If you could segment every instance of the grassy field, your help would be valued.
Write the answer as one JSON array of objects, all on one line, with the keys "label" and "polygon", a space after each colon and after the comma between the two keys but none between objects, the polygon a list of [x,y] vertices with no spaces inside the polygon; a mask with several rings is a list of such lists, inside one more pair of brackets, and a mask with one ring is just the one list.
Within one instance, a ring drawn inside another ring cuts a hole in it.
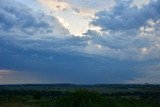
[{"label": "grassy field", "polygon": [[120,85],[122,84],[116,85],[83,85],[61,84],[53,84],[47,85],[43,84],[45,85],[1,85],[0,88],[0,107],[160,107],[160,86],[158,85]]}]

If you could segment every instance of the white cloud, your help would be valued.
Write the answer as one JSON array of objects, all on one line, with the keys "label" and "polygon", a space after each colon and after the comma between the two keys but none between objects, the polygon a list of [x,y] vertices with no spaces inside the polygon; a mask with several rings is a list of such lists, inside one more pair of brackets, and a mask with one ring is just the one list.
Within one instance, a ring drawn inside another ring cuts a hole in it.
[{"label": "white cloud", "polygon": [[[140,27],[138,30],[123,31],[119,31],[103,32],[102,34],[98,34],[97,32],[92,31],[88,31],[86,34],[92,41],[93,46],[97,46],[95,45],[98,44],[102,45],[102,47],[100,50],[95,47],[94,48],[92,47],[89,48],[90,45],[89,45],[83,49],[86,50],[81,52],[84,52],[92,54],[96,54],[117,59],[126,59],[139,60],[156,59],[160,59],[160,36],[158,32],[160,32],[159,25],[160,24],[159,21],[155,21],[157,22],[152,22],[152,24],[149,24],[149,22],[146,26],[142,26],[144,27],[143,31]],[[93,49],[95,51],[90,51]],[[148,29],[152,29],[153,30],[148,30]],[[89,53],[87,50],[89,50],[90,49]],[[99,52],[100,51],[102,52]]]},{"label": "white cloud", "polygon": [[70,5],[62,0],[36,0],[39,2],[43,5],[48,7],[50,9],[58,11],[63,11],[67,9],[71,8]]},{"label": "white cloud", "polygon": [[143,6],[148,4],[150,1],[151,0],[133,0],[133,3],[132,1],[131,6],[137,6],[138,8],[142,8]]},{"label": "white cloud", "polygon": [[121,1],[117,1],[115,6],[113,7],[111,11],[101,11],[96,14],[96,16],[99,18],[94,19],[92,22],[93,25],[99,26],[103,28],[103,30],[120,31],[135,30],[140,28],[141,26],[145,26],[147,21],[151,19],[151,20],[156,21],[160,18],[160,14],[159,10],[160,4],[159,0],[152,0],[148,5],[144,6],[142,7],[144,8],[139,9],[135,7],[130,7],[131,1],[132,0],[127,1],[123,0]]},{"label": "white cloud", "polygon": [[[97,0],[62,0],[38,0],[41,5],[45,8],[43,9],[48,11],[48,14],[52,14],[56,18],[65,20],[66,21],[62,23],[62,20],[61,22],[65,27],[67,29],[71,32],[70,33],[76,36],[84,36],[83,33],[85,33],[90,27],[89,23],[92,18],[95,18],[95,13],[98,11],[105,9],[109,10],[114,5],[114,1],[112,0],[103,0],[100,2]],[[67,25],[66,27],[66,23],[68,23]]]}]

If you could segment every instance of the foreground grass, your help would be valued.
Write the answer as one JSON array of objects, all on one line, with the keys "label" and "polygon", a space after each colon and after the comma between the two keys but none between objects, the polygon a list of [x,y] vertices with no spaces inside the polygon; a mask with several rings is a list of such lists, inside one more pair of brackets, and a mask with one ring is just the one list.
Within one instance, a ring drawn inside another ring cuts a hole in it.
[{"label": "foreground grass", "polygon": [[[23,93],[18,91],[14,92],[8,92],[1,94],[0,101],[0,107],[160,107],[160,100],[159,96],[156,96],[156,97],[149,93],[142,96],[136,94],[136,95],[121,94],[120,96],[119,94],[103,95],[101,94],[93,91],[83,90],[78,90],[74,92],[65,92],[60,94],[59,92],[55,93],[55,92],[48,94],[46,93],[48,92],[40,92],[30,91],[32,92],[24,91]],[[51,96],[48,95],[53,95]]]}]

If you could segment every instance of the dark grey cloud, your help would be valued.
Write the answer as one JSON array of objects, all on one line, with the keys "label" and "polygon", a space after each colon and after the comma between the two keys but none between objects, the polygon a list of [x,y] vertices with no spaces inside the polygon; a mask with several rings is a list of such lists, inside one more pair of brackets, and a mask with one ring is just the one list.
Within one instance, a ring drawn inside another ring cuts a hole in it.
[{"label": "dark grey cloud", "polygon": [[103,30],[109,30],[113,31],[126,30],[124,31],[129,30],[138,29],[142,26],[146,25],[146,23],[149,19],[155,21],[157,21],[160,17],[160,1],[158,0],[151,0],[149,4],[144,6],[141,8],[136,7],[131,5],[132,0],[126,1],[128,0],[117,0],[115,6],[110,10],[112,11],[101,11],[96,14],[96,16],[99,18],[92,21],[92,24],[98,26],[102,27]]},{"label": "dark grey cloud", "polygon": [[[86,37],[76,37],[73,35],[69,35],[69,32],[59,23],[57,19],[51,16],[47,16],[42,12],[35,12],[31,9],[19,3],[7,0],[3,0],[5,1],[0,1],[2,6],[0,8],[0,13],[2,16],[0,21],[1,33],[0,35],[2,40],[13,42],[17,47],[21,47],[23,49],[30,49],[47,51],[68,52],[73,52],[77,54],[94,56],[95,55],[112,58],[119,59],[128,59],[132,58],[137,60],[141,59],[145,59],[146,57],[151,58],[159,58],[158,51],[159,53],[159,42],[158,44],[159,39],[158,35],[159,31],[158,27],[159,25],[159,13],[158,15],[159,7],[159,1],[151,1],[148,5],[144,6],[140,9],[134,7],[130,7],[131,1],[117,1],[115,5],[111,11],[104,11],[97,13],[97,17],[100,17],[92,22],[102,23],[104,25],[98,25],[104,30],[101,35],[95,31],[90,30],[85,33]],[[108,25],[114,26],[113,31],[108,31]],[[145,20],[140,20],[137,18],[145,18]],[[152,24],[147,24],[150,19]],[[154,57],[152,51],[156,51]],[[154,31],[147,31],[147,29],[151,29]],[[144,28],[141,30],[140,26]],[[128,20],[123,20],[126,18]],[[149,36],[152,35],[152,38]]]},{"label": "dark grey cloud", "polygon": [[[18,4],[11,4],[14,2],[7,0],[9,1],[3,1],[4,5],[3,4],[4,8],[10,8],[16,12],[7,11],[1,8],[5,13],[0,13],[7,17],[0,21],[2,23],[0,33],[1,31],[0,38],[0,69],[7,69],[11,70],[18,71],[18,73],[5,78],[6,79],[1,78],[5,83],[8,79],[8,82],[12,82],[23,83],[28,82],[34,78],[37,78],[32,82],[51,83],[61,82],[78,83],[100,83],[104,82],[113,83],[117,83],[117,81],[123,81],[124,77],[126,79],[133,77],[134,73],[127,73],[128,76],[126,76],[126,73],[121,73],[118,71],[129,71],[130,67],[129,66],[125,68],[121,68],[124,64],[119,65],[120,63],[115,60],[111,59],[105,60],[98,57],[92,57],[89,55],[85,57],[86,53],[82,48],[88,45],[86,42],[93,38],[87,37],[76,37],[73,35],[67,36],[65,35],[67,31],[60,26],[56,20],[49,20],[47,16],[44,15],[43,17],[39,18],[40,14],[36,13],[22,5]],[[44,34],[41,31],[41,29],[45,30],[52,29],[52,32],[48,32]],[[9,22],[10,13],[14,18]],[[15,80],[15,78],[19,78],[24,80],[21,82],[19,80]],[[119,78],[111,79],[116,76]],[[38,21],[34,23],[30,23],[33,21]],[[116,68],[113,66],[117,66]]]},{"label": "dark grey cloud", "polygon": [[[0,70],[10,70],[22,72],[21,78],[25,77],[25,74],[32,77],[27,77],[23,82],[27,81],[29,79],[37,77],[39,82],[45,82],[49,83],[58,82],[87,83],[121,83],[125,81],[140,78],[140,74],[146,74],[143,72],[138,72],[143,66],[146,67],[153,64],[156,65],[160,62],[160,31],[159,8],[159,1],[152,1],[147,5],[139,9],[135,7],[130,7],[130,2],[117,1],[116,4],[111,11],[102,11],[97,13],[98,19],[93,20],[92,24],[100,26],[103,29],[102,34],[92,30],[88,30],[84,35],[84,37],[75,37],[74,35],[70,35],[68,31],[59,23],[57,19],[52,16],[49,16],[42,12],[36,12],[29,8],[13,0],[0,0]],[[148,74],[153,71],[151,69]],[[17,74],[14,78],[18,78]],[[159,64],[157,68],[159,70]]]},{"label": "dark grey cloud", "polygon": [[[97,18],[92,20],[91,24],[98,26],[102,28],[102,33],[99,33],[95,31],[91,30],[89,30],[85,33],[90,39],[91,44],[87,47],[84,48],[85,51],[89,51],[90,55],[92,53],[108,57],[110,57],[118,59],[126,59],[139,60],[156,59],[160,59],[159,52],[160,54],[160,46],[159,42],[160,40],[159,35],[160,29],[160,2],[157,0],[152,0],[146,5],[142,6],[142,8],[138,8],[134,6],[131,6],[132,0],[128,1],[124,0],[122,1],[116,1],[116,3],[114,7],[109,11],[103,10],[105,11],[101,11],[96,14]],[[96,48],[98,50],[93,50]]]},{"label": "dark grey cloud", "polygon": [[[122,82],[124,78],[127,79],[134,77],[136,75],[135,72],[130,72],[132,69],[129,67],[135,66],[135,63],[128,61],[121,61],[113,59],[100,57],[90,57],[73,53],[69,52],[69,53],[54,52],[52,51],[36,50],[31,48],[27,49],[27,50],[17,46],[17,45],[12,42],[0,40],[0,60],[0,69],[7,69],[11,70],[18,71],[18,73],[13,75],[13,76],[17,75],[16,77],[22,78],[25,75],[19,75],[22,74],[26,74],[25,78],[32,79],[26,76],[31,75],[29,76],[33,78],[37,78],[41,81],[38,82],[54,83],[59,82],[84,83],[106,83],[104,82],[111,83],[115,83]],[[112,79],[112,78],[116,76],[118,78]],[[11,76],[7,78],[12,78],[12,76]]]},{"label": "dark grey cloud", "polygon": [[0,40],[2,40],[6,42],[9,42],[13,44],[18,47],[20,47],[23,49],[29,49],[29,48],[37,50],[46,50],[51,51],[56,50],[63,46],[65,44],[70,43],[66,41],[65,41],[64,37],[69,34],[68,30],[63,27],[56,18],[47,15],[41,11],[34,11],[30,8],[13,0],[14,1],[7,0],[3,0],[1,1],[0,2]]},{"label": "dark grey cloud", "polygon": [[43,34],[47,34],[55,32],[59,32],[59,30],[63,33],[61,34],[66,34],[63,32],[68,32],[65,28],[64,29],[58,21],[58,20],[51,16],[48,16],[43,13],[44,12],[38,11],[40,12],[35,12],[31,9],[22,4],[19,3],[15,1],[5,0],[1,0],[0,3],[0,26],[1,30],[7,30],[9,33],[9,31],[13,33],[15,31],[19,31],[28,34],[32,35],[36,33]]},{"label": "dark grey cloud", "polygon": [[8,0],[1,0],[0,3],[1,7],[0,5],[0,15],[1,15],[0,19],[1,27],[4,27],[4,29],[8,30],[12,29],[16,27],[25,29],[26,28],[38,28],[36,29],[43,28],[48,28],[49,26],[48,22],[46,22],[41,19],[42,15],[39,15],[39,16],[33,13],[32,10],[23,5],[21,5],[16,2],[11,2]]},{"label": "dark grey cloud", "polygon": [[[159,21],[155,22],[152,22],[152,25],[148,24],[145,26],[141,28],[144,30],[138,29],[140,30],[132,30],[128,32],[122,31],[117,31],[111,32],[105,31],[101,34],[98,33],[94,31],[89,30],[86,34],[90,40],[89,40],[90,42],[87,47],[84,47],[85,52],[86,51],[90,51],[90,54],[94,54],[101,55],[107,57],[111,57],[117,59],[122,59],[129,60],[127,59],[134,60],[139,60],[156,59],[160,59],[160,54],[159,56],[160,50],[160,39],[158,31],[159,32],[160,32]],[[87,50],[85,50],[86,48],[87,48]],[[130,33],[133,32],[132,34]],[[90,48],[88,48],[89,47],[90,45]],[[134,37],[133,35],[134,33]]]}]

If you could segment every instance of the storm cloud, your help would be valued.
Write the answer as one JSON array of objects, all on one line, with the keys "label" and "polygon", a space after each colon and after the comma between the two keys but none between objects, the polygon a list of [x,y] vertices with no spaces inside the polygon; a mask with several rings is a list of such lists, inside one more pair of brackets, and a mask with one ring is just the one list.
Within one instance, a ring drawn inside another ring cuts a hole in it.
[{"label": "storm cloud", "polygon": [[[158,78],[159,77],[160,47],[160,4],[159,0],[152,0],[148,3],[141,6],[141,8],[131,5],[134,0],[124,0],[112,2],[109,0],[98,1],[84,0],[73,1],[69,0],[61,1],[66,3],[70,6],[69,9],[56,10],[58,14],[52,13],[53,9],[46,10],[43,8],[34,9],[28,4],[23,3],[18,0],[1,0],[0,3],[0,79],[1,83],[60,83],[64,82],[73,83],[142,83],[146,82],[155,83],[160,81]],[[81,24],[80,18],[86,18],[86,14],[93,17],[89,17],[89,25],[85,25],[94,27],[92,28],[84,29],[87,31],[82,35],[75,35],[70,32],[63,23],[65,19],[60,21],[57,17],[64,16],[69,18],[73,25]],[[39,1],[34,1],[40,8]],[[69,17],[72,14],[77,16],[75,17]],[[58,12],[63,11],[62,14]],[[98,5],[94,4],[98,2]],[[82,8],[85,8],[84,12]],[[20,82],[22,78],[24,80]],[[32,3],[32,0],[29,2]]]}]

